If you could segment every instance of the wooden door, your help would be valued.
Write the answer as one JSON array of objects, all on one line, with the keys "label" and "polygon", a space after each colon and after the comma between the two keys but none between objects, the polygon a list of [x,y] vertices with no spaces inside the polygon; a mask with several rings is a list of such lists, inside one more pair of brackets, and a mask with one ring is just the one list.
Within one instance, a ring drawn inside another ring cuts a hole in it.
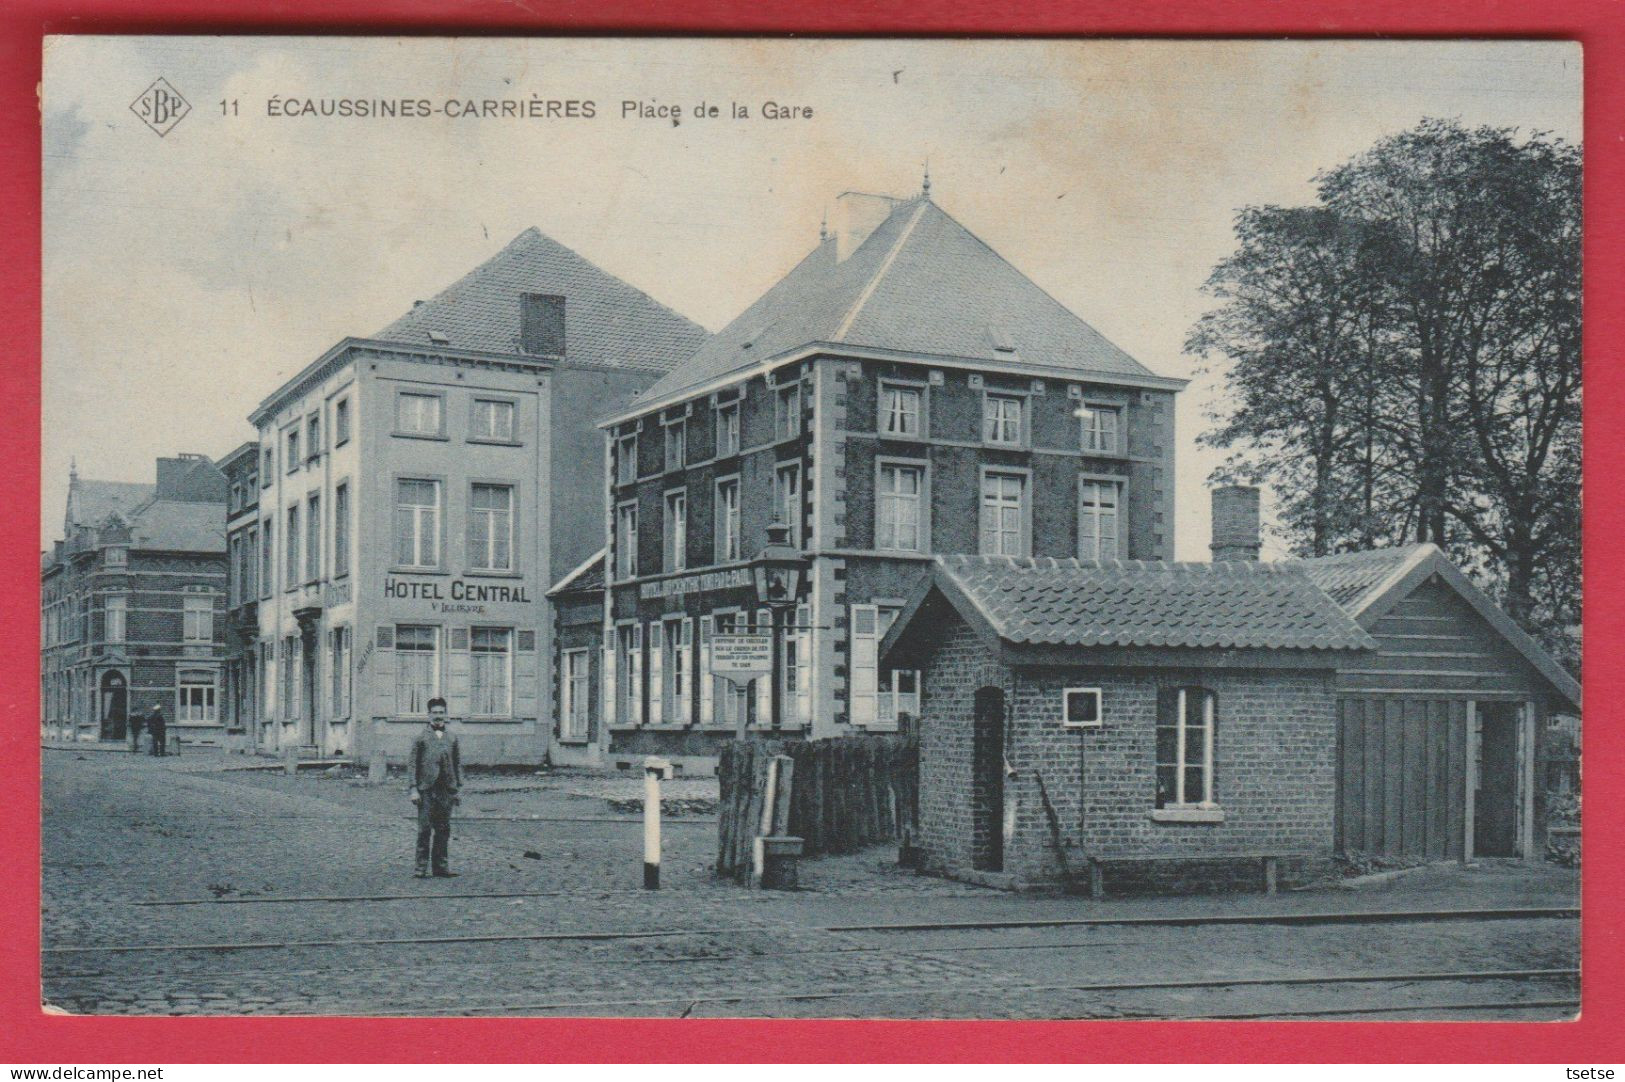
[{"label": "wooden door", "polygon": [[1518,855],[1519,739],[1520,703],[1480,701],[1476,706],[1480,730],[1478,784],[1475,796],[1474,848],[1476,856],[1509,857]]},{"label": "wooden door", "polygon": [[1341,696],[1338,704],[1336,838],[1339,851],[1432,859],[1463,858],[1465,851],[1468,763],[1468,704],[1463,700],[1376,696]]}]

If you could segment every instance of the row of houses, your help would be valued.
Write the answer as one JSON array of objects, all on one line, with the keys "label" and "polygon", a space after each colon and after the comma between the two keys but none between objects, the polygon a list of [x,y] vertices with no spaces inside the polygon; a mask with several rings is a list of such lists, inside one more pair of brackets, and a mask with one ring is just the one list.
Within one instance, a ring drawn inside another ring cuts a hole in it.
[{"label": "row of houses", "polygon": [[[369,337],[342,340],[265,398],[249,417],[256,436],[220,460],[161,460],[156,489],[73,480],[63,540],[45,559],[44,723],[59,736],[119,739],[131,698],[162,700],[186,737],[323,756],[403,755],[433,696],[448,698],[470,760],[628,767],[649,754],[706,772],[728,739],[797,735],[812,739],[921,726],[924,842],[944,869],[1054,876],[1071,848],[1289,845],[1337,836],[1357,848],[1460,852],[1479,816],[1479,849],[1534,850],[1536,733],[1551,715],[1578,710],[1579,687],[1431,547],[1259,565],[1257,490],[1216,491],[1213,564],[1174,564],[1174,415],[1183,381],[1155,374],[1068,310],[940,207],[926,189],[909,199],[846,192],[812,252],[719,333],[706,331],[532,229],[451,287]],[[161,530],[151,525],[178,506],[210,508],[208,528]],[[771,660],[744,679],[735,652],[770,631]],[[781,597],[765,594],[764,551],[790,574]],[[121,594],[128,613],[154,616],[150,644],[114,613]],[[1056,807],[1095,826],[1056,837]]]}]

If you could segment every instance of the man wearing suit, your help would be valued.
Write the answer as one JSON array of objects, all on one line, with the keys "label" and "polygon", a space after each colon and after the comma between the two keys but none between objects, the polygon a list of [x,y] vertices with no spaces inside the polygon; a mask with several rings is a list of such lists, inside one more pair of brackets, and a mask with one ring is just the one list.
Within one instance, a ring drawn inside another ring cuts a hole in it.
[{"label": "man wearing suit", "polygon": [[155,756],[163,756],[167,754],[166,740],[167,732],[167,727],[161,704],[154,702],[148,721],[148,728],[151,734],[152,744],[151,754]]},{"label": "man wearing suit", "polygon": [[452,808],[457,802],[461,783],[460,758],[457,738],[447,732],[447,705],[443,698],[435,697],[428,702],[430,723],[414,740],[410,766],[410,799],[417,807],[416,877],[423,878],[432,874],[438,877],[454,877],[448,866],[448,851]]}]

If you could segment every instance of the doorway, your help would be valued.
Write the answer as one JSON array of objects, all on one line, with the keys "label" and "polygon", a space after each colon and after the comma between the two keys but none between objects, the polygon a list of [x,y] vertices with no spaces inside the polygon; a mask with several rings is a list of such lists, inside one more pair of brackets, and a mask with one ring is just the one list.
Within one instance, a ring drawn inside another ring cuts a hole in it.
[{"label": "doorway", "polygon": [[1519,728],[1522,712],[1520,703],[1480,701],[1475,705],[1479,730],[1477,776],[1474,806],[1474,856],[1511,857],[1519,855],[1518,835],[1519,761]]},{"label": "doorway", "polygon": [[121,672],[109,671],[103,674],[101,681],[100,739],[106,741],[122,741],[126,739],[128,715],[128,688],[126,679]]},{"label": "doorway", "polygon": [[301,720],[302,745],[320,748],[317,732],[318,698],[318,658],[316,629],[307,622],[302,627],[301,671],[300,676],[303,713]]},{"label": "doorway", "polygon": [[1004,801],[1004,737],[1005,697],[1001,688],[983,687],[975,693],[974,702],[972,784],[972,865],[977,870],[999,872],[1003,870]]}]

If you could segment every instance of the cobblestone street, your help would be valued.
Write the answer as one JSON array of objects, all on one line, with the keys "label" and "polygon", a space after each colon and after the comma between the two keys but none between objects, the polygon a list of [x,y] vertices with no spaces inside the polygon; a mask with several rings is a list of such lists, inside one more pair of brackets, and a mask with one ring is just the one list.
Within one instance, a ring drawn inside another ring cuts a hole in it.
[{"label": "cobblestone street", "polygon": [[[666,800],[687,814],[666,818],[662,891],[644,891],[636,776],[564,772],[470,775],[453,833],[453,880],[412,879],[413,821],[400,776],[375,789],[347,771],[306,770],[291,778],[257,760],[202,750],[163,760],[92,748],[44,751],[43,997],[50,1008],[73,1013],[200,1014],[501,1014],[885,1017],[1121,1017],[1383,1012],[1381,1017],[1428,1017],[1430,1005],[1451,1005],[1450,1017],[1567,1018],[1575,982],[1552,974],[1578,965],[1578,923],[1550,917],[1420,923],[1131,925],[1124,918],[1574,906],[1578,891],[1573,870],[1508,863],[1424,869],[1382,890],[1100,900],[1012,895],[897,870],[892,849],[803,863],[800,892],[751,892],[711,876],[716,840],[711,779],[669,782]],[[1428,975],[1427,979],[1304,987],[1279,983],[1279,977]],[[1120,923],[876,930],[873,925],[1075,921],[1103,917]],[[1515,982],[1483,974],[1534,973]]]}]

